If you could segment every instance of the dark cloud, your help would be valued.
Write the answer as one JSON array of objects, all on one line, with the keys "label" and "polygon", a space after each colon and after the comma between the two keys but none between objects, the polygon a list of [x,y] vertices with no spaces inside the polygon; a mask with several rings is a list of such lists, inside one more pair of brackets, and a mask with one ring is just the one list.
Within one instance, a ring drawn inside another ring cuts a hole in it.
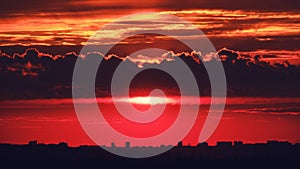
[{"label": "dark cloud", "polygon": [[[78,14],[82,12],[91,12],[87,15],[91,15],[95,11],[100,11],[107,12],[111,13],[111,10],[127,10],[131,8],[127,3],[123,3],[120,5],[117,3],[112,4],[102,3],[104,1],[99,1],[95,4],[80,4],[84,1],[78,0],[54,0],[50,1],[46,0],[13,0],[9,1],[5,1],[1,2],[0,9],[0,18],[7,18],[25,16],[32,15],[40,13],[45,13],[51,16],[59,16],[63,13],[65,13],[69,16],[78,17]],[[119,13],[119,11],[115,11],[114,13]],[[59,15],[56,14],[59,13]]]},{"label": "dark cloud", "polygon": [[[74,52],[69,52],[63,55],[55,55],[42,52],[34,48],[28,48],[21,54],[8,55],[4,53],[0,53],[0,78],[4,79],[0,85],[0,99],[17,99],[40,98],[48,98],[71,97],[73,68],[77,59],[83,59]],[[222,58],[227,80],[229,96],[300,96],[299,90],[300,82],[300,67],[293,65],[288,62],[271,64],[261,59],[266,56],[260,55],[252,56],[242,55],[232,50],[224,49],[217,53]],[[145,94],[154,87],[160,87],[167,90],[170,94],[176,94],[177,86],[173,79],[168,75],[156,70],[150,70],[139,75],[132,83],[133,91],[139,91],[143,90]],[[115,55],[111,55],[108,60],[103,60],[100,67],[96,81],[96,91],[98,96],[105,96],[109,95],[111,80],[115,68],[124,60],[119,58]],[[193,56],[198,53],[177,53],[171,52],[175,59],[182,59],[191,69],[195,76],[199,86],[199,89],[202,95],[210,95],[210,83],[205,68],[201,62],[197,63]],[[85,56],[87,58],[99,58],[104,56],[99,53],[92,53]],[[138,66],[127,58],[126,63],[132,66]],[[163,60],[161,64],[168,64],[168,61]],[[207,62],[212,62],[217,61],[212,58]],[[162,82],[160,83],[152,83],[154,82]]]},{"label": "dark cloud", "polygon": [[62,1],[58,0],[49,1],[45,0],[11,0],[9,1],[5,1],[1,2],[1,6],[0,9],[1,13],[11,13],[30,12],[37,12],[43,9],[53,10],[56,9],[63,7],[61,6],[65,6],[71,1],[67,0]]},{"label": "dark cloud", "polygon": [[123,5],[118,5],[118,2],[113,5],[108,5],[105,3],[101,3],[101,0],[98,4],[84,5],[80,4],[81,0],[54,0],[50,1],[46,0],[11,0],[9,1],[5,1],[1,2],[1,8],[0,6],[1,13],[26,13],[47,12],[75,12],[89,11],[105,9],[120,9],[124,8],[129,7],[129,6],[125,4]]},{"label": "dark cloud", "polygon": [[168,1],[163,1],[161,2],[163,7],[165,8],[176,9],[198,9],[196,8],[205,9],[225,9],[236,10],[240,9],[247,10],[299,10],[300,8],[300,1],[296,0],[266,0],[262,1],[256,0],[208,0],[204,1],[200,0],[197,1],[193,0],[184,0],[186,1],[178,0],[166,0]]},{"label": "dark cloud", "polygon": [[228,47],[232,49],[243,51],[252,51],[261,49],[278,50],[299,50],[300,46],[298,45],[299,41],[299,36],[283,36],[277,35],[279,36],[263,36],[259,38],[270,38],[270,40],[262,41],[257,38],[259,37],[231,37],[233,38],[225,37],[212,37],[214,36],[209,37],[211,41],[216,49],[220,49],[224,47],[224,43]]},{"label": "dark cloud", "polygon": [[199,9],[219,9],[240,10],[238,9],[247,10],[256,10],[287,11],[300,10],[300,0],[266,0],[262,1],[256,0],[215,0],[211,1],[189,0],[181,1],[183,0],[154,0],[154,3],[135,0],[131,0],[105,1],[100,1],[88,3],[92,1],[70,0],[51,0],[53,1],[45,0],[11,0],[1,2],[0,9],[0,17],[10,17],[26,15],[41,12],[50,12],[54,14],[57,12],[69,12],[73,13],[86,12],[92,12],[98,10],[113,10],[117,12],[122,9],[123,13],[128,13],[128,10],[156,9],[167,10]]}]

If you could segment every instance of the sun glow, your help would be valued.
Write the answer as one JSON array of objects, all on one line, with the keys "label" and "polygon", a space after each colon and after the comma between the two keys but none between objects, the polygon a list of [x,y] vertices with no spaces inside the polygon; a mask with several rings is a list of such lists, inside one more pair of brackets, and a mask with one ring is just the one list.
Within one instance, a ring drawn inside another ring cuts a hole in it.
[{"label": "sun glow", "polygon": [[128,99],[124,98],[121,98],[117,99],[117,101],[126,103],[127,101],[127,103],[136,104],[149,105],[166,104],[175,104],[176,102],[176,100],[171,98],[160,97],[152,96],[146,96],[144,97],[132,97]]}]

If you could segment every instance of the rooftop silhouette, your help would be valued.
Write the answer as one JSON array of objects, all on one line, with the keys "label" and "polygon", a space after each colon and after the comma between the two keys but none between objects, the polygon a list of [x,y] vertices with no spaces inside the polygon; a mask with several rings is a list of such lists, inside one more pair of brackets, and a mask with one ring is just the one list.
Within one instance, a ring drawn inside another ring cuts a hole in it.
[{"label": "rooftop silhouette", "polygon": [[6,144],[0,144],[0,161],[2,165],[8,164],[12,168],[16,167],[20,168],[20,163],[23,167],[28,167],[53,166],[53,167],[65,165],[69,168],[82,166],[84,168],[98,166],[109,166],[109,168],[182,168],[199,166],[212,168],[217,167],[236,167],[243,168],[247,167],[251,168],[262,167],[281,167],[285,168],[294,166],[299,164],[300,154],[300,143],[292,144],[288,142],[270,141],[265,143],[249,144],[244,144],[240,141],[230,142],[219,142],[214,146],[210,146],[206,143],[200,143],[196,146],[186,146],[179,142],[177,146],[171,147],[164,145],[157,147],[131,147],[129,142],[124,143],[124,146],[118,148],[113,142],[111,147],[105,147],[125,151],[154,151],[152,150],[171,148],[169,151],[159,155],[147,158],[128,158],[115,155],[105,150],[99,146],[90,146],[84,145],[77,147],[69,147],[67,143],[63,142],[56,144],[45,144],[35,141],[31,141],[27,144],[20,145]]},{"label": "rooftop silhouette", "polygon": [[[235,160],[277,160],[275,159],[284,160],[296,160],[300,159],[300,143],[292,144],[288,142],[276,141],[267,141],[266,143],[246,144],[240,141],[235,141],[233,142],[219,142],[214,146],[209,146],[206,142],[193,146],[187,146],[180,142],[172,148],[170,146],[162,145],[158,147],[147,146],[137,147],[131,147],[129,142],[125,142],[123,147],[118,147],[112,142],[110,147],[104,147],[108,149],[117,149],[127,151],[135,150],[136,151],[149,151],[153,149],[162,149],[171,148],[170,150],[157,156],[151,157],[148,159],[156,160],[160,159],[177,160],[185,160],[189,159],[198,160],[224,160],[228,159]],[[122,159],[122,157],[112,154],[101,148],[101,146],[90,146],[84,145],[77,147],[69,147],[67,143],[63,142],[56,144],[49,144],[39,143],[35,140],[30,142],[27,144],[21,144],[17,145],[11,144],[0,144],[0,159],[3,160],[82,160],[105,159]]]}]

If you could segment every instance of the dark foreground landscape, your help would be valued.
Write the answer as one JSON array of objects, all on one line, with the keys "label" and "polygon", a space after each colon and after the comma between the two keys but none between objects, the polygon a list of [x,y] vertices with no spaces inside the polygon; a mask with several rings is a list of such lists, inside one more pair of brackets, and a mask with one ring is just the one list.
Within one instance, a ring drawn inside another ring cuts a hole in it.
[{"label": "dark foreground landscape", "polygon": [[[207,143],[202,143],[195,146],[182,146],[181,142],[170,150],[160,155],[148,158],[138,159],[134,159],[117,156],[110,153],[98,146],[89,146],[69,147],[66,143],[52,144],[43,144],[32,141],[24,145],[0,144],[0,157],[2,164],[7,163],[13,165],[45,165],[45,167],[57,164],[67,164],[69,167],[74,166],[78,167],[80,163],[84,165],[88,164],[91,165],[102,166],[119,167],[124,168],[128,167],[135,168],[143,168],[148,167],[152,168],[171,167],[177,167],[182,168],[186,166],[198,167],[204,166],[221,166],[225,165],[234,166],[238,165],[238,166],[243,168],[247,167],[276,166],[288,167],[289,166],[299,166],[300,154],[300,143],[292,144],[288,142],[269,141],[266,143],[248,144],[244,144],[241,142],[218,142],[216,146],[208,146]],[[137,150],[145,151],[153,149],[166,148],[165,146],[157,147],[128,147],[128,143],[126,147],[108,147],[126,151]]]}]

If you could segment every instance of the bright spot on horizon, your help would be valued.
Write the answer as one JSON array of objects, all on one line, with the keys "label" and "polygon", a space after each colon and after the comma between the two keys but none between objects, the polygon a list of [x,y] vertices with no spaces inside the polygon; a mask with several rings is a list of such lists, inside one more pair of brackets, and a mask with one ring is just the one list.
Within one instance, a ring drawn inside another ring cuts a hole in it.
[{"label": "bright spot on horizon", "polygon": [[125,98],[120,98],[115,101],[130,103],[133,104],[154,105],[161,104],[175,104],[177,101],[174,99],[166,97],[149,96],[145,96],[143,97],[133,97],[129,98],[129,100]]}]

